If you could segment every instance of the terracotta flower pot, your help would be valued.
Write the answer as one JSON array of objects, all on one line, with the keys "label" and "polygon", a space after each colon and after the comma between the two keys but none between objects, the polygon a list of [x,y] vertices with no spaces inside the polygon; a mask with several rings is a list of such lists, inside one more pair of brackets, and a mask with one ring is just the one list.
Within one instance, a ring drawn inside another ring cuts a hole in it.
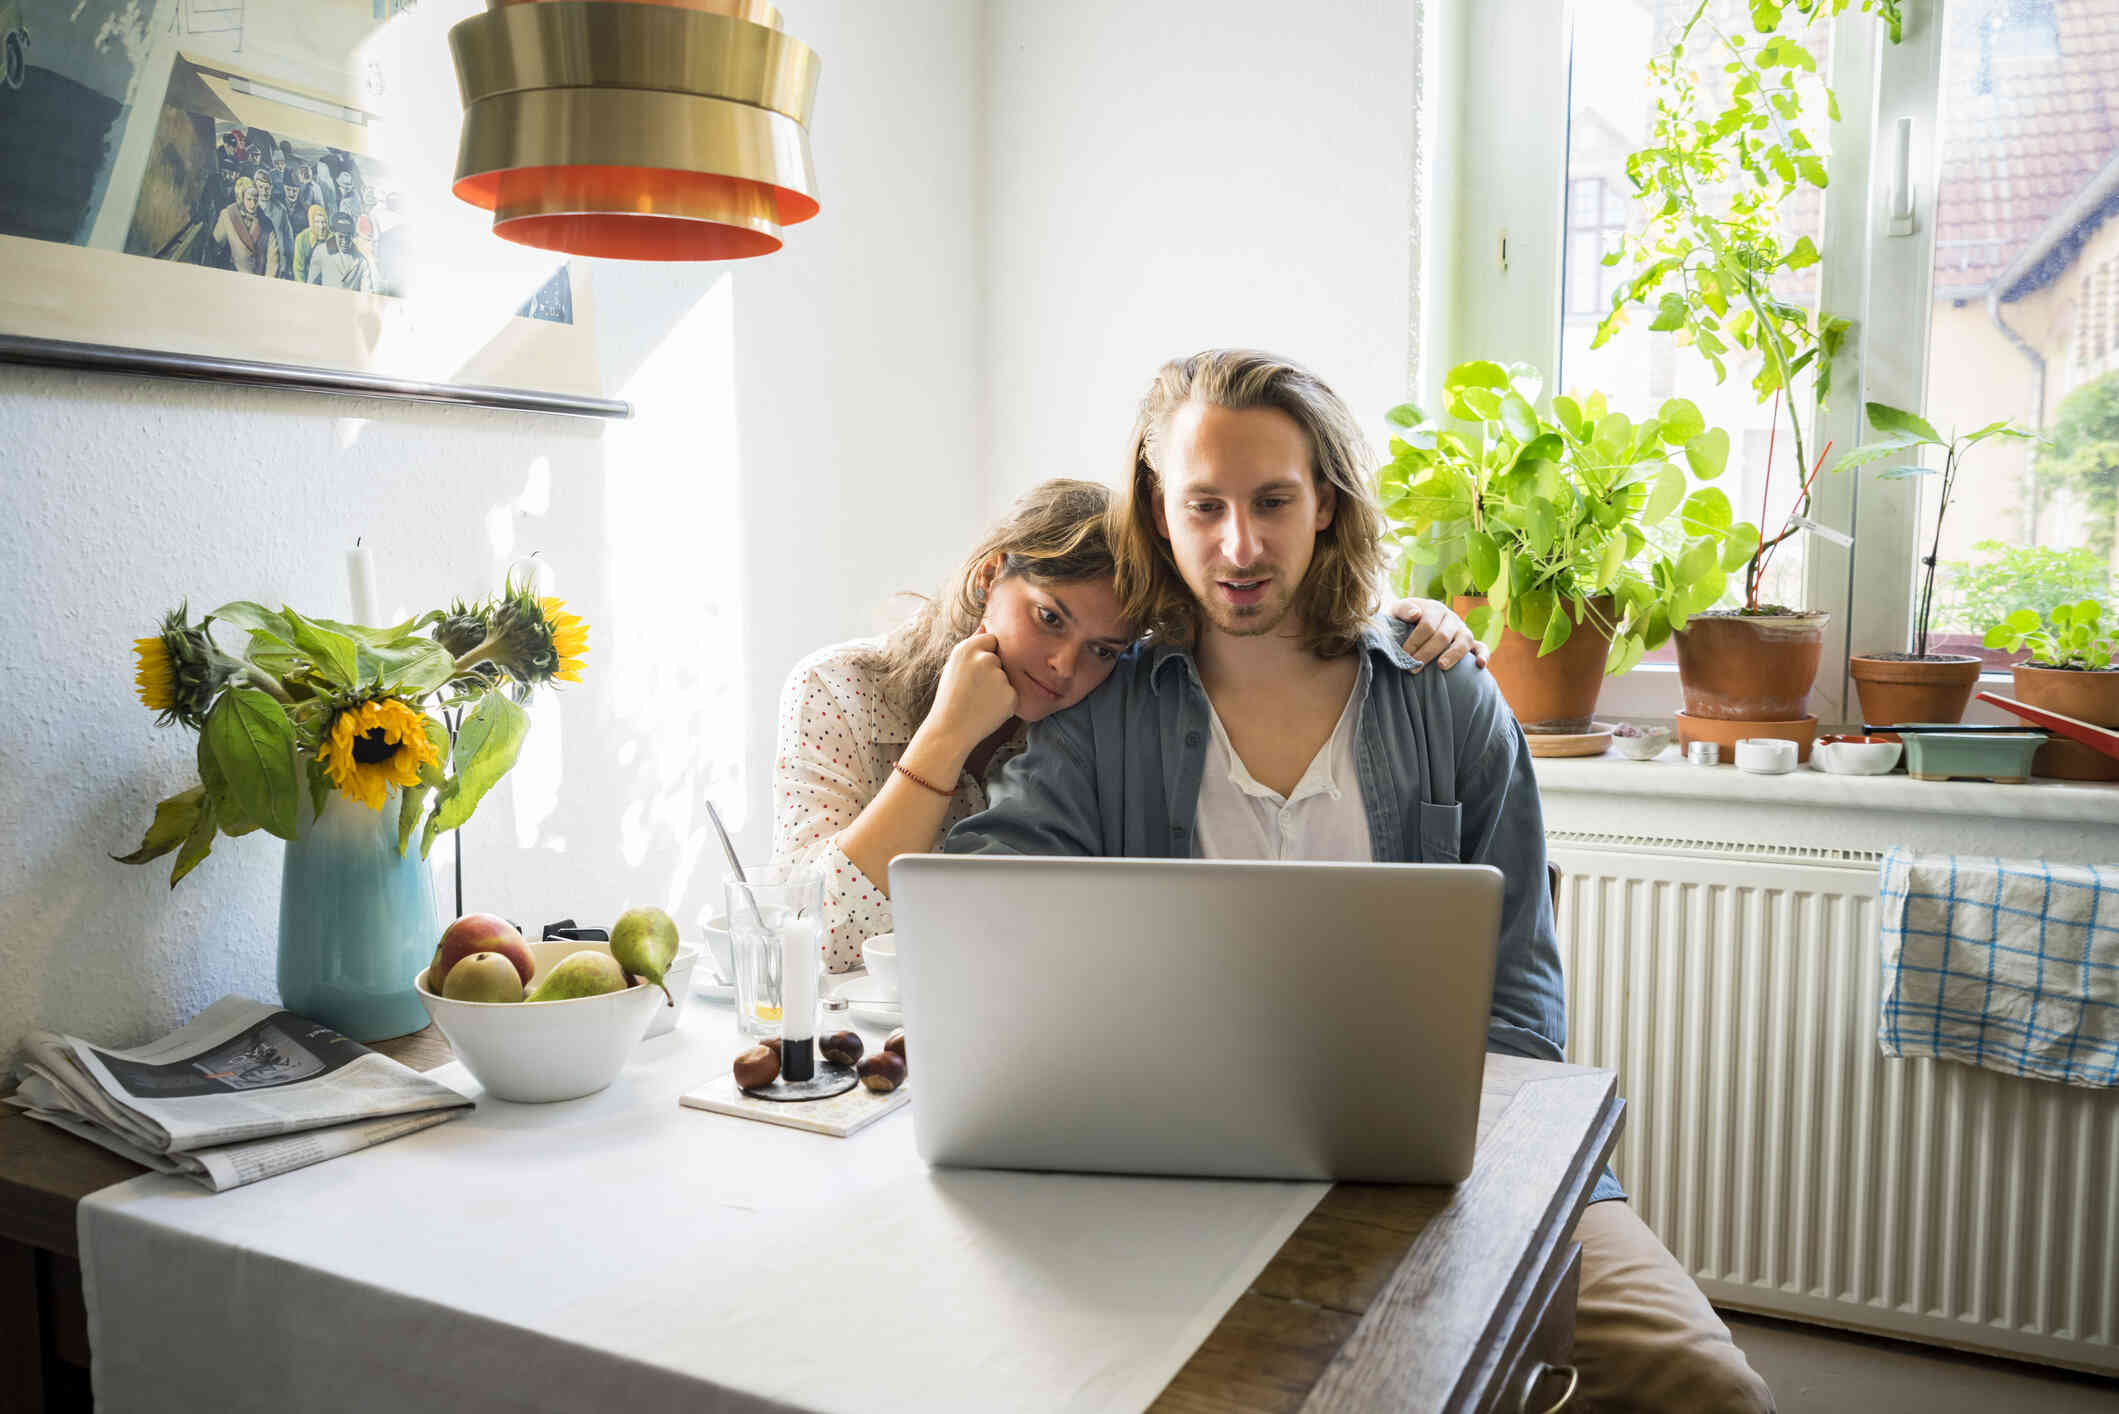
[{"label": "terracotta flower pot", "polygon": [[1926,658],[1857,655],[1849,659],[1849,671],[1854,680],[1864,722],[1876,724],[1907,723],[1951,723],[1960,721],[1976,689],[1982,666],[1978,658],[1959,655],[1937,655]]},{"label": "terracotta flower pot", "polygon": [[1819,665],[1826,612],[1783,615],[1712,614],[1693,617],[1675,636],[1684,711],[1695,718],[1744,721],[1793,722],[1809,716],[1808,699]]},{"label": "terracotta flower pot", "polygon": [[[2020,666],[2013,669],[2015,699],[2104,727],[2119,728],[2119,669],[2088,671]],[[2040,748],[2031,768],[2034,775],[2067,780],[2119,781],[2119,762],[2086,746],[2055,737]]]},{"label": "terracotta flower pot", "polygon": [[[1592,600],[1593,615],[1587,623],[1571,614],[1571,604],[1563,603],[1556,612],[1568,613],[1574,628],[1565,644],[1542,659],[1538,655],[1539,642],[1505,628],[1487,666],[1525,732],[1535,734],[1577,733],[1590,731],[1610,646],[1610,634],[1598,625],[1612,623],[1616,605],[1609,595]],[[1475,596],[1458,596],[1452,606],[1461,617],[1486,600]]]}]

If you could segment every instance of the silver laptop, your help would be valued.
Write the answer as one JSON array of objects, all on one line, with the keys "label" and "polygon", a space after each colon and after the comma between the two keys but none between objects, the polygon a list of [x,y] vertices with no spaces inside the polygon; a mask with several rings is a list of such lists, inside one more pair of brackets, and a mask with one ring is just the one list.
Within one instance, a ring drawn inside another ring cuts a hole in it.
[{"label": "silver laptop", "polygon": [[890,875],[918,1152],[935,1165],[1279,1179],[1456,1182],[1472,1169],[1503,887],[1491,866],[1188,861],[916,855],[893,860]]}]

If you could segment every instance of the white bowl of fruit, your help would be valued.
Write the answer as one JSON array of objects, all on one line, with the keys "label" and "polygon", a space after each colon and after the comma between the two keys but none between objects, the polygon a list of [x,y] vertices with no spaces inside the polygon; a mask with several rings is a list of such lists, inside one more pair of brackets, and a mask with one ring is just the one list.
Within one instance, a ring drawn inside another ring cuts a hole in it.
[{"label": "white bowl of fruit", "polygon": [[[636,945],[614,926],[612,943],[565,940],[527,942],[512,926],[492,915],[468,915],[446,931],[432,963],[414,981],[421,1002],[466,1069],[494,1098],[518,1102],[547,1102],[587,1096],[610,1085],[641,1038],[654,1008],[670,1005],[662,988],[619,962],[622,956],[642,967]],[[644,964],[658,974],[668,965]],[[668,935],[674,952],[675,928],[671,924]]]}]

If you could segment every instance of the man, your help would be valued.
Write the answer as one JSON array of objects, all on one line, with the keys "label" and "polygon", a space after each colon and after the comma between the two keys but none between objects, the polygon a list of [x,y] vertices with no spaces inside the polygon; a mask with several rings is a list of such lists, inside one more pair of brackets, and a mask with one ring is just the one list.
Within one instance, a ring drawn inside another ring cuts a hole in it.
[{"label": "man", "polygon": [[[1542,820],[1526,740],[1489,676],[1471,667],[1409,675],[1392,639],[1369,622],[1382,586],[1381,513],[1367,480],[1371,461],[1355,419],[1331,390],[1302,368],[1261,353],[1219,350],[1166,364],[1139,408],[1127,490],[1114,505],[1112,539],[1126,615],[1155,636],[1127,653],[1100,692],[1030,728],[1029,748],[991,783],[989,809],[960,823],[944,845],[951,852],[1492,863],[1505,876],[1500,945],[1489,1031],[1490,1049],[1548,1059],[1562,1057],[1565,998],[1547,888]],[[1590,1409],[1771,1410],[1773,1399],[1694,1284],[1628,1206],[1609,1172],[1599,1182],[1574,1234],[1584,1248],[1575,1355]]]},{"label": "man", "polygon": [[220,212],[212,232],[212,240],[224,249],[230,268],[254,275],[268,275],[277,267],[278,253],[276,237],[259,212],[257,187],[249,176],[237,176],[234,185],[234,200]]},{"label": "man", "polygon": [[350,212],[342,211],[332,220],[328,246],[312,250],[308,262],[307,283],[328,288],[373,292],[372,266],[356,246],[356,221]]},{"label": "man", "polygon": [[320,164],[304,164],[299,170],[302,187],[298,210],[306,211],[313,206],[321,206],[325,213],[327,233],[330,218],[335,213],[336,189]]},{"label": "man", "polygon": [[309,273],[314,254],[327,243],[329,230],[327,213],[321,204],[310,204],[307,209],[307,227],[296,237],[292,267],[292,278],[299,283],[310,283]]},{"label": "man", "polygon": [[257,193],[259,214],[274,235],[274,261],[268,273],[277,278],[291,278],[294,236],[289,205],[281,197],[281,185],[270,166],[260,166],[253,175],[252,180]]}]

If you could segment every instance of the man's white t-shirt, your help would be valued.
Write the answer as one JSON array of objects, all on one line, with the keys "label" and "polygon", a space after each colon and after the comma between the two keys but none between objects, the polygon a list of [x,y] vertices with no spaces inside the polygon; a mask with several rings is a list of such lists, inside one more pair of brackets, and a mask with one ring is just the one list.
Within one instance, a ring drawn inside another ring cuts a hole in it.
[{"label": "man's white t-shirt", "polygon": [[1354,757],[1361,681],[1358,677],[1330,739],[1322,746],[1290,794],[1286,798],[1256,780],[1234,751],[1223,723],[1209,701],[1211,732],[1198,798],[1194,834],[1196,858],[1372,862],[1372,844]]}]

